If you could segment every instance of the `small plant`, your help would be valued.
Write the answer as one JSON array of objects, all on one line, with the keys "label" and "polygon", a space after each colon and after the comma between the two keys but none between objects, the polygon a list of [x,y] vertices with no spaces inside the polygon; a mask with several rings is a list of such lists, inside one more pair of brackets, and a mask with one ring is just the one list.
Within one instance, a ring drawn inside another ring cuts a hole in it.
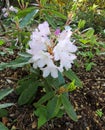
[{"label": "small plant", "polygon": [[97,109],[96,112],[97,116],[99,116],[101,118],[103,115],[102,109]]},{"label": "small plant", "polygon": [[93,28],[91,28],[83,29],[85,25],[86,22],[84,20],[80,20],[78,23],[78,27],[74,32],[77,32],[75,33],[74,33],[74,37],[75,37],[77,42],[79,45],[79,50],[77,54],[78,56],[82,56],[83,57],[85,62],[84,63],[84,69],[85,67],[86,71],[89,71],[96,65],[92,60],[95,56],[100,54],[101,49],[99,51],[99,48],[103,48],[102,45],[105,45],[103,44],[101,45],[99,41],[98,40],[97,36],[96,36]]},{"label": "small plant", "polygon": [[85,63],[85,65],[86,71],[90,71],[93,67],[93,66],[97,65],[93,62],[88,62],[90,63]]}]

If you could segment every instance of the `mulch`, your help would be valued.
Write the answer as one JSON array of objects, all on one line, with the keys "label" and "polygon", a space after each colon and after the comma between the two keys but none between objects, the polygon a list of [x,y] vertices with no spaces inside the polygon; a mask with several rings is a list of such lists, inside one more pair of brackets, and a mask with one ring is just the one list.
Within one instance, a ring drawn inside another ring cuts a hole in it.
[{"label": "mulch", "polygon": [[[105,56],[103,55],[99,56],[95,56],[93,59],[94,63],[97,65],[93,67],[91,71],[87,72],[85,70],[83,65],[82,65],[78,67],[73,67],[73,69],[76,73],[83,83],[83,88],[79,88],[79,87],[74,91],[69,94],[70,98],[70,102],[71,101],[78,116],[78,120],[77,122],[73,122],[66,114],[61,118],[50,121],[41,128],[40,130],[105,130]],[[8,111],[8,116],[0,119],[2,121],[6,120],[5,125],[11,130],[37,130],[37,118],[33,113],[34,109],[32,105],[27,105],[19,106],[17,103],[18,96],[14,91],[13,93],[6,97],[2,102],[13,102],[15,105],[7,109]],[[8,68],[0,72],[0,89],[9,88],[7,87],[14,88],[14,90],[17,86],[17,81],[27,74],[24,69],[18,68],[20,69],[13,70],[9,68],[8,70]],[[1,62],[6,62],[15,59],[16,55],[10,55],[8,54],[4,56],[1,56],[0,61]],[[96,114],[96,110],[97,110],[101,108],[103,113],[102,117],[100,117]],[[5,47],[0,50],[5,50]],[[80,58],[80,62],[82,62],[81,60]]]}]

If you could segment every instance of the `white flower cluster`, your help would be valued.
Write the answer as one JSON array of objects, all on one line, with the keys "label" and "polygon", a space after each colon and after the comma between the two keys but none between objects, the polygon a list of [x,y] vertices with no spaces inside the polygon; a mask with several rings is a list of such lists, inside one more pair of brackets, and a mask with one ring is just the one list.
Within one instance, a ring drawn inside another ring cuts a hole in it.
[{"label": "white flower cluster", "polygon": [[3,15],[4,17],[8,17],[9,13],[9,11],[17,13],[19,11],[17,9],[12,6],[10,6],[9,9],[5,8],[2,9]]},{"label": "white flower cluster", "polygon": [[63,72],[65,68],[67,70],[71,68],[72,62],[73,64],[74,59],[76,59],[76,55],[73,53],[76,52],[77,48],[70,40],[71,34],[72,36],[72,31],[70,29],[66,30],[65,28],[65,30],[61,32],[58,30],[56,30],[54,34],[51,34],[49,26],[49,24],[45,21],[44,23],[40,24],[39,25],[37,29],[35,29],[31,36],[31,40],[29,42],[30,49],[27,50],[28,53],[32,55],[32,58],[28,61],[31,63],[33,63],[33,66],[35,69],[38,68],[43,71],[43,77],[47,77],[50,73],[53,78],[57,78],[58,76],[58,71]]}]

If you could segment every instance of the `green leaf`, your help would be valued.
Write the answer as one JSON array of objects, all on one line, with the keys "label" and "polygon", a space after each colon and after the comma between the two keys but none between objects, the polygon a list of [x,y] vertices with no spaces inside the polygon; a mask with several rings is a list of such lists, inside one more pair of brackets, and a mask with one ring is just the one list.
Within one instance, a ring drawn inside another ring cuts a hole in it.
[{"label": "green leaf", "polygon": [[56,29],[56,27],[55,23],[52,19],[47,13],[45,16],[45,17],[48,22],[52,27],[52,28]]},{"label": "green leaf", "polygon": [[48,0],[40,0],[41,5],[44,6],[46,5],[47,1]]},{"label": "green leaf", "polygon": [[0,100],[4,98],[6,96],[13,92],[13,89],[7,88],[8,89],[4,89],[0,91]]},{"label": "green leaf", "polygon": [[34,110],[35,115],[39,117],[38,120],[38,129],[48,121],[47,116],[47,111],[46,106],[41,106],[37,108],[35,112]]},{"label": "green leaf", "polygon": [[16,92],[19,96],[25,89],[27,89],[31,83],[36,83],[34,82],[38,80],[37,76],[38,77],[36,74],[32,73],[28,75],[18,81],[18,87],[16,88]]},{"label": "green leaf", "polygon": [[82,87],[82,82],[81,81],[74,72],[70,69],[69,70],[64,72],[64,76],[67,76],[65,77],[71,80],[71,81],[75,80],[75,83],[77,87]]},{"label": "green leaf", "polygon": [[23,28],[27,26],[33,19],[38,12],[40,10],[36,9],[38,10],[35,10],[29,13],[24,17],[20,23],[20,28]]},{"label": "green leaf", "polygon": [[11,106],[15,104],[11,103],[3,103],[5,104],[0,104],[0,109],[6,108]]},{"label": "green leaf", "polygon": [[71,11],[72,9],[72,12],[75,12],[77,9],[77,3],[75,3],[77,2],[73,3],[72,7]]},{"label": "green leaf", "polygon": [[7,126],[6,128],[4,124],[0,122],[0,130],[8,130],[8,129]]},{"label": "green leaf", "polygon": [[67,87],[68,91],[70,91],[70,92],[75,90],[76,89],[75,80],[74,80],[70,83],[69,84]]},{"label": "green leaf", "polygon": [[96,113],[100,118],[105,114],[102,112],[102,109],[98,109],[97,108]]},{"label": "green leaf", "polygon": [[50,92],[48,93],[41,98],[37,103],[34,103],[34,106],[37,107],[41,105],[52,98],[53,96],[54,98],[54,92]]},{"label": "green leaf", "polygon": [[90,28],[92,29],[89,29],[86,33],[87,38],[89,38],[94,35],[94,29]]},{"label": "green leaf", "polygon": [[61,101],[61,96],[58,96],[57,99],[56,105],[54,109],[53,116],[57,116],[58,117],[62,115],[61,106],[62,102]]},{"label": "green leaf", "polygon": [[84,28],[84,26],[86,22],[85,20],[79,20],[78,27],[79,29]]},{"label": "green leaf", "polygon": [[0,38],[0,46],[4,44],[5,43],[3,39],[2,41]]},{"label": "green leaf", "polygon": [[24,65],[29,64],[29,60],[30,58],[19,57],[13,61],[12,61],[6,65],[8,66],[6,67],[13,68],[14,68],[14,69],[19,67],[23,67]]},{"label": "green leaf", "polygon": [[19,52],[18,54],[20,57],[29,58],[31,57],[31,55],[27,53],[23,52],[25,53],[21,52]]},{"label": "green leaf", "polygon": [[0,65],[0,71],[6,68],[7,64],[8,63],[1,62]]},{"label": "green leaf", "polygon": [[94,62],[89,62],[91,63],[87,63],[85,64],[86,70],[86,71],[90,71],[92,68],[92,67],[96,65]]},{"label": "green leaf", "polygon": [[62,113],[62,111],[60,111],[60,107],[62,102],[61,101],[60,97],[56,96],[55,96],[50,100],[48,101],[47,106],[43,106],[43,105],[38,106],[38,107],[34,113],[35,113],[35,115],[39,117],[38,120],[38,128],[39,128],[52,118],[57,117],[61,117]]},{"label": "green leaf", "polygon": [[47,116],[49,120],[52,118],[54,118],[56,115],[57,117],[57,115],[60,110],[61,103],[61,99],[59,98],[57,97],[59,96],[57,96],[53,97],[49,102],[48,100],[47,109]]},{"label": "green leaf", "polygon": [[30,82],[29,86],[27,86],[29,87],[25,89],[21,94],[18,100],[18,104],[21,105],[23,105],[29,102],[33,97],[33,95],[34,97],[37,91],[37,89],[40,83],[37,81],[35,82]]},{"label": "green leaf", "polygon": [[66,112],[73,121],[77,121],[77,116],[72,105],[68,99],[67,96],[66,97],[63,93],[61,96],[62,103]]},{"label": "green leaf", "polygon": [[6,48],[6,51],[11,55],[15,54],[14,53],[13,49],[9,48]]},{"label": "green leaf", "polygon": [[59,71],[58,76],[57,78],[53,78],[50,76],[49,76],[45,79],[49,86],[51,87],[51,85],[53,89],[53,87],[57,89],[60,87],[60,86],[65,84],[65,81],[61,73]]},{"label": "green leaf", "polygon": [[2,117],[6,117],[8,115],[8,111],[5,109],[0,109],[0,119]]},{"label": "green leaf", "polygon": [[53,15],[59,18],[61,18],[65,20],[67,20],[67,17],[61,13],[57,11],[53,10],[50,10],[51,13],[53,13]]},{"label": "green leaf", "polygon": [[7,53],[6,52],[0,51],[0,55],[3,56]]},{"label": "green leaf", "polygon": [[29,7],[27,8],[23,9],[25,10],[19,10],[17,14],[16,13],[16,17],[18,17],[20,19],[26,16],[26,15],[36,9],[34,8],[36,7]]},{"label": "green leaf", "polygon": [[86,39],[79,39],[79,40],[81,43],[86,44],[90,42],[90,40]]},{"label": "green leaf", "polygon": [[2,70],[6,68],[11,68],[15,69],[19,67],[23,67],[24,65],[29,64],[29,59],[31,58],[27,57],[27,58],[22,57],[18,57],[18,58],[14,60],[9,63],[3,63],[3,61],[0,65],[0,70]]},{"label": "green leaf", "polygon": [[24,78],[18,82],[18,87],[16,88],[16,92],[17,94],[21,94],[24,90],[28,88],[31,83],[32,81],[33,83],[33,79],[29,79],[29,77],[25,78],[27,77]]}]

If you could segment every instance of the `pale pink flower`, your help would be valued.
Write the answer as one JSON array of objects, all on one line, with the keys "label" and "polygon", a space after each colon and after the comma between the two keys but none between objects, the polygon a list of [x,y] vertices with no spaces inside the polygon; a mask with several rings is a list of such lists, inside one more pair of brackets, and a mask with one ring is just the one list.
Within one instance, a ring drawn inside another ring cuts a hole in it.
[{"label": "pale pink flower", "polygon": [[69,39],[69,41],[72,34],[72,31],[70,30],[63,30],[59,35],[58,40],[59,42],[62,41]]},{"label": "pale pink flower", "polygon": [[58,76],[58,69],[56,65],[55,66],[53,62],[50,62],[46,67],[42,68],[43,73],[43,77],[47,77],[50,73],[53,78],[57,78]]},{"label": "pale pink flower", "polygon": [[35,29],[31,36],[31,40],[29,42],[30,49],[27,50],[28,53],[32,55],[32,57],[29,61],[29,63],[33,63],[33,66],[36,70],[36,68],[40,68],[40,69],[43,73],[43,77],[48,77],[46,76],[50,75],[54,78],[57,78],[58,76],[58,71],[63,72],[65,68],[66,70],[70,69],[73,63],[76,58],[76,55],[74,54],[77,50],[77,48],[70,40],[72,33],[73,32],[69,29],[65,30],[61,32],[58,31],[60,30],[56,30],[57,35],[55,35],[54,40],[51,34],[49,26],[47,22],[45,21],[44,23],[40,24],[39,25],[37,29]]},{"label": "pale pink flower", "polygon": [[10,5],[9,10],[16,13],[19,11],[17,9],[12,6],[11,7]]},{"label": "pale pink flower", "polygon": [[7,12],[2,15],[6,18],[9,16],[9,13]]},{"label": "pale pink flower", "polygon": [[49,24],[45,21],[44,23],[40,24],[39,24],[38,28],[40,32],[41,35],[43,36],[50,35],[50,33]]},{"label": "pale pink flower", "polygon": [[7,10],[7,8],[2,8],[2,12],[5,13]]},{"label": "pale pink flower", "polygon": [[63,42],[60,42],[55,46],[53,50],[54,56],[54,60],[56,61],[60,61],[60,66],[61,66],[63,70],[64,67],[67,71],[70,67],[71,69],[71,64],[74,62],[72,61],[76,59],[76,56],[73,54],[71,53],[74,52],[77,50],[77,47],[70,42],[69,41],[65,42],[67,41]]}]

